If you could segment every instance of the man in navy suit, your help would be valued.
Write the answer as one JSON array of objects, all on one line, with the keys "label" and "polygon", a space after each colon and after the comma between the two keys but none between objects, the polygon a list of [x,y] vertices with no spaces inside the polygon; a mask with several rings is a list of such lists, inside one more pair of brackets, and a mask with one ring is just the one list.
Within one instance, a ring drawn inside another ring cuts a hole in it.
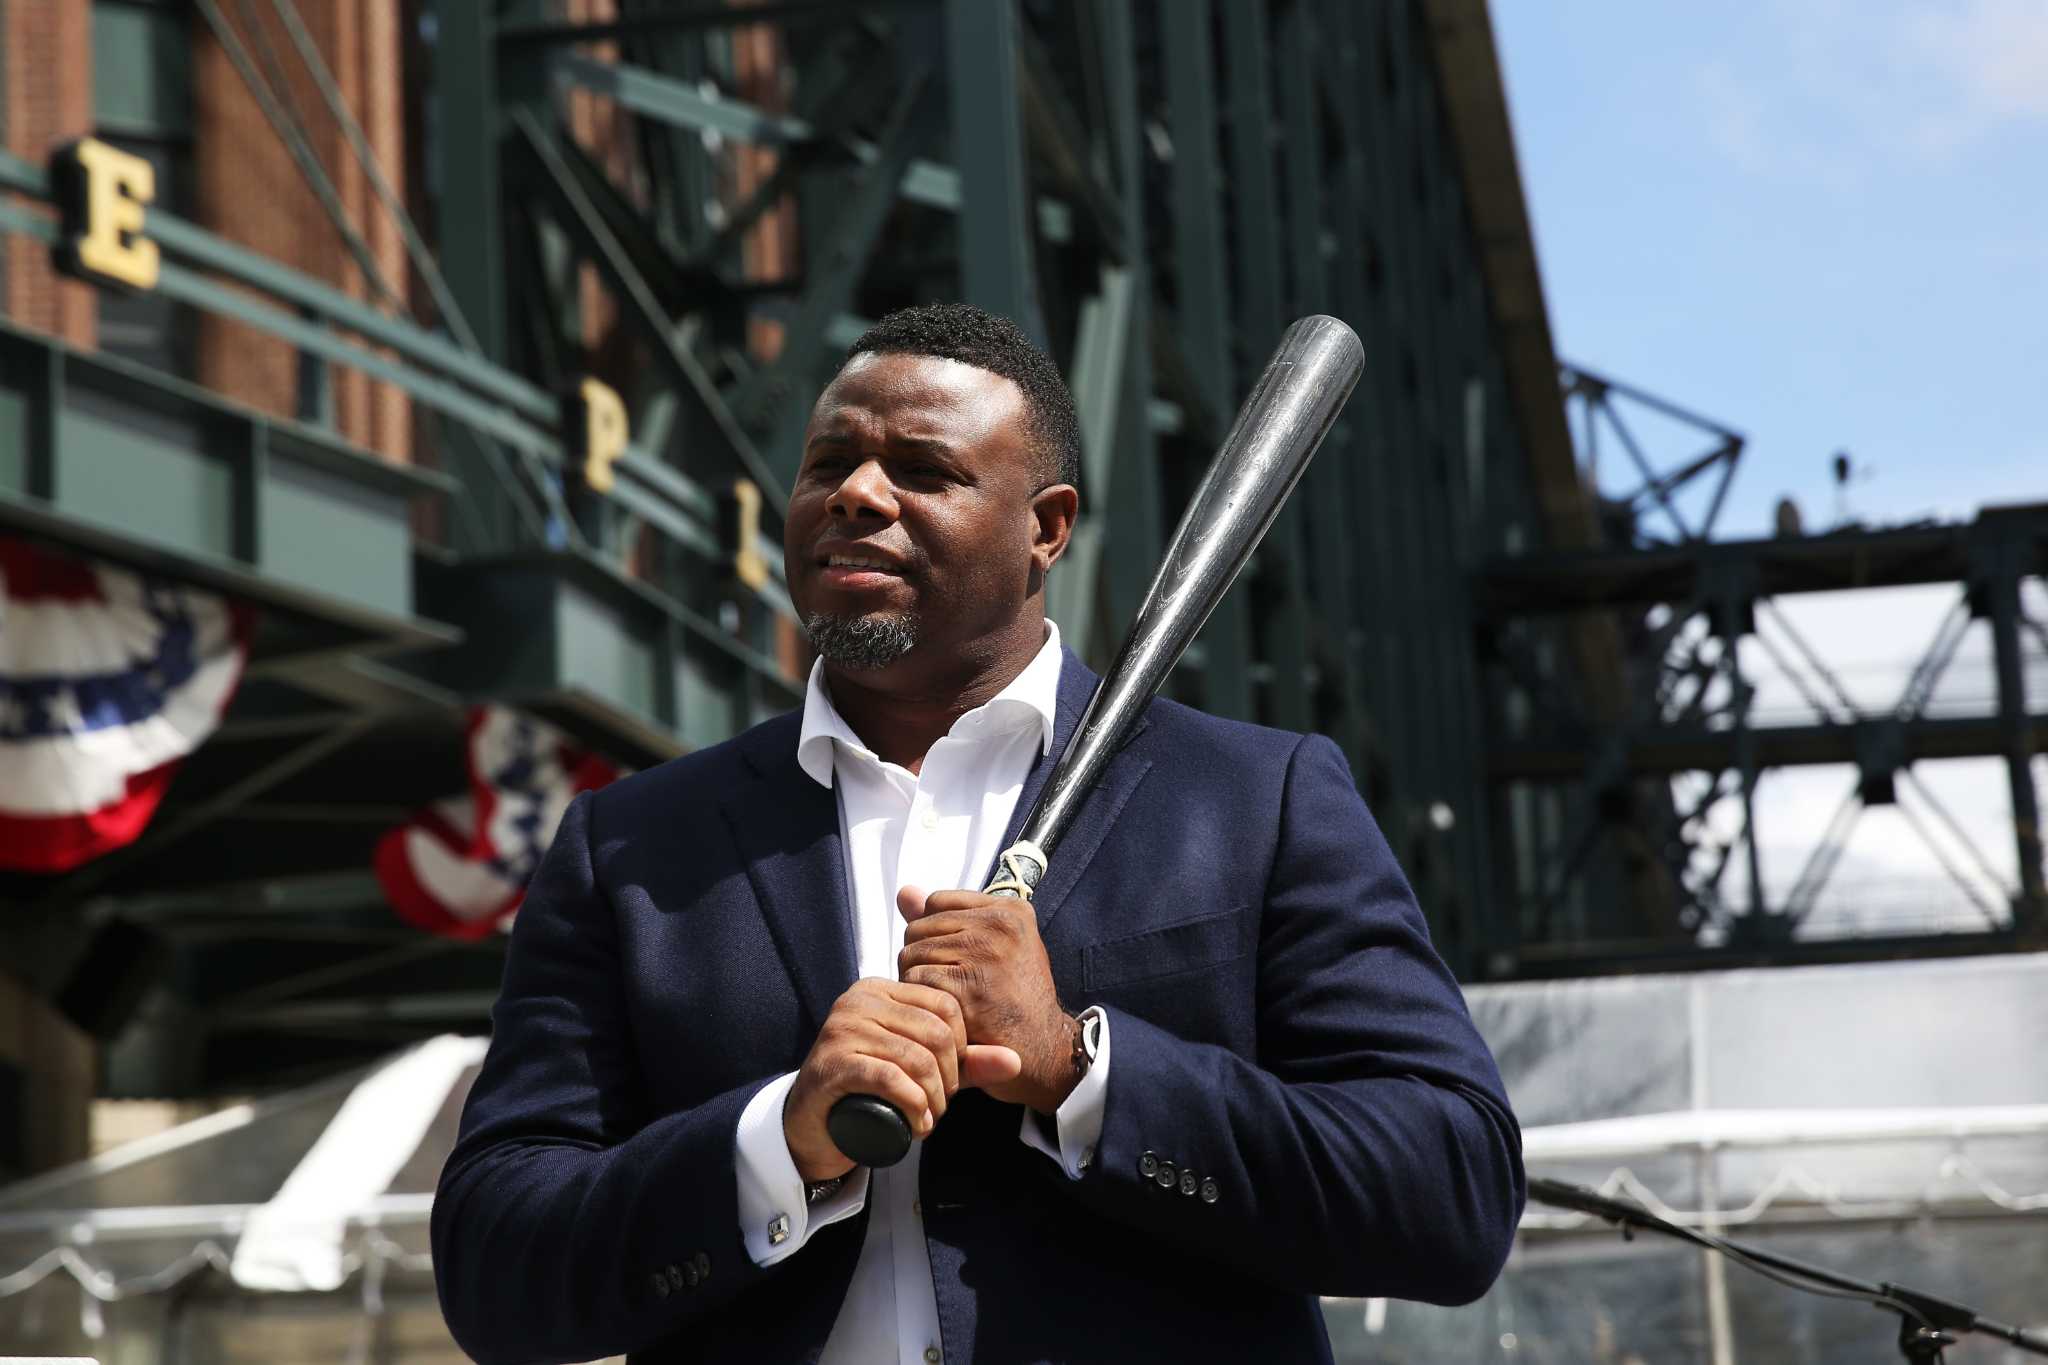
[{"label": "man in navy suit", "polygon": [[[431,1227],[439,1296],[457,1341],[486,1365],[594,1359],[872,1362],[1330,1359],[1317,1294],[1469,1301],[1487,1289],[1505,1259],[1525,1197],[1518,1132],[1495,1067],[1336,745],[1156,702],[1090,795],[1031,903],[979,894],[994,854],[1008,845],[1096,684],[1044,614],[1046,576],[1065,549],[1078,509],[1076,419],[1058,371],[1012,324],[969,307],[941,305],[891,315],[860,340],[814,410],[785,525],[789,590],[819,653],[803,709],[574,801],[516,919],[489,1051],[440,1182]],[[882,1094],[910,1117],[919,1141],[896,1168],[857,1169],[831,1145],[824,1115],[852,1092]]]}]

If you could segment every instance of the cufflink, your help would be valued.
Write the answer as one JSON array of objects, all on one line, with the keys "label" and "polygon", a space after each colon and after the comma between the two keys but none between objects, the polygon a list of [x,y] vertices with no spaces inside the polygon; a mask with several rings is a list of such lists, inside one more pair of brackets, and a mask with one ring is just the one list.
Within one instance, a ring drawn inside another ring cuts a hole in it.
[{"label": "cufflink", "polygon": [[787,1240],[790,1234],[789,1217],[785,1214],[778,1214],[768,1224],[768,1238],[771,1246],[778,1246]]}]

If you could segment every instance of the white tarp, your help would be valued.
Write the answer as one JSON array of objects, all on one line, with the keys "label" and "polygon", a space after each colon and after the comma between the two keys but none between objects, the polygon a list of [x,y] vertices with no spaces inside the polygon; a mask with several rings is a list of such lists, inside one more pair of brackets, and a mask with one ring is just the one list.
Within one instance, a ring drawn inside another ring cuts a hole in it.
[{"label": "white tarp", "polygon": [[481,1062],[488,1040],[442,1035],[416,1047],[362,1079],[274,1197],[247,1217],[235,1247],[230,1274],[244,1288],[267,1290],[333,1290],[345,1280],[344,1244],[349,1223],[360,1221],[415,1153],[460,1076]]},{"label": "white tarp", "polygon": [[[1529,1172],[1621,1194],[1665,1213],[1869,1280],[1892,1280],[1967,1302],[1992,1318],[2048,1326],[2048,953],[1972,958],[1478,986],[1467,993],[1475,1020],[1495,1053],[1523,1128]],[[1884,1359],[1893,1351],[1888,1320],[1865,1305],[1803,1295],[1654,1236],[1625,1241],[1601,1220],[1531,1205],[1509,1270],[1480,1304],[1452,1311],[1405,1304],[1327,1304],[1339,1361],[1511,1360],[1529,1362],[1758,1360],[1785,1365],[1833,1365]],[[1980,1340],[1951,1350],[1954,1361],[2004,1359]]]}]

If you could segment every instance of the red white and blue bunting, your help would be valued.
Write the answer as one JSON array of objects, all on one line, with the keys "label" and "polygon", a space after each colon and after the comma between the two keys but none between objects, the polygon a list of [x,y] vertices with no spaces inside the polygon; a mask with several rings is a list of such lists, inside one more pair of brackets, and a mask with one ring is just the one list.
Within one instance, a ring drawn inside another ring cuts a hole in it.
[{"label": "red white and blue bunting", "polygon": [[552,726],[511,709],[491,704],[473,709],[468,730],[469,791],[425,808],[381,838],[375,854],[375,871],[389,901],[401,917],[423,929],[460,939],[477,939],[508,926],[570,800],[579,792],[603,787],[623,773],[617,766],[579,747]]},{"label": "red white and blue bunting", "polygon": [[246,665],[252,618],[246,609],[219,596],[15,540],[0,538],[0,868],[39,873],[64,872],[133,841],[149,823],[180,761],[215,731]]}]

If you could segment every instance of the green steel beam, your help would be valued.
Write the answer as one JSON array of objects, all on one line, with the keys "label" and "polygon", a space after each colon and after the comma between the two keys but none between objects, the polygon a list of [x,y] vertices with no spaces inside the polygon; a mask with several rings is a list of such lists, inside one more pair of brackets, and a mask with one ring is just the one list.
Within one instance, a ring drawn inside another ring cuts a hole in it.
[{"label": "green steel beam", "polygon": [[[559,410],[555,399],[514,372],[478,357],[410,321],[388,315],[335,288],[230,241],[153,205],[146,214],[147,232],[167,256],[256,289],[378,343],[423,366],[439,371],[538,421],[553,421]],[[0,153],[0,184],[49,202],[52,191],[46,173],[6,153]],[[0,223],[48,242],[56,241],[56,221],[14,208]],[[187,301],[208,308],[210,299],[239,291],[218,290]]]},{"label": "green steel beam", "polygon": [[[1385,505],[1401,513],[1381,519],[1376,528],[1385,541],[1388,575],[1374,604],[1385,625],[1379,675],[1385,680],[1382,730],[1387,736],[1393,790],[1406,794],[1422,775],[1418,742],[1428,691],[1419,650],[1415,648],[1416,596],[1407,590],[1423,559],[1413,511],[1418,502],[1412,472],[1421,433],[1417,430],[1414,345],[1402,275],[1411,268],[1401,224],[1398,149],[1403,145],[1393,103],[1399,92],[1385,89],[1384,74],[1404,75],[1389,47],[1389,19],[1399,12],[1397,6],[1375,6],[1352,12],[1361,42],[1361,80],[1350,93],[1358,105],[1357,126],[1366,145],[1369,180],[1365,250],[1370,254],[1369,275],[1381,362],[1376,368],[1377,448],[1369,462],[1382,473]],[[1389,809],[1380,813],[1389,827],[1399,824],[1403,812]]]},{"label": "green steel beam", "polygon": [[[736,299],[716,270],[704,264],[676,260],[640,208],[613,181],[610,175],[574,137],[559,137],[552,143],[561,160],[562,167],[647,283],[651,295],[662,304],[664,313],[687,306],[694,312],[735,305]],[[571,289],[572,307],[581,309]]]},{"label": "green steel beam", "polygon": [[[1321,664],[1324,688],[1337,696],[1336,712],[1326,723],[1356,768],[1362,758],[1353,642],[1355,616],[1349,560],[1355,551],[1356,499],[1352,489],[1353,427],[1366,415],[1352,407],[1348,421],[1330,437],[1305,476],[1297,496],[1313,551],[1315,574],[1310,595],[1322,637]],[[1311,4],[1295,3],[1281,17],[1280,46],[1283,68],[1303,73],[1303,79],[1282,82],[1280,94],[1284,119],[1289,251],[1295,315],[1340,310],[1326,267],[1326,248],[1340,240],[1339,231],[1326,223],[1324,188],[1324,146],[1319,89],[1309,74],[1315,72],[1320,34]]]},{"label": "green steel beam", "polygon": [[530,21],[503,25],[496,36],[505,48],[552,47],[579,43],[667,35],[761,23],[785,23],[795,20],[844,18],[850,11],[879,10],[930,4],[934,0],[761,0],[740,7],[714,0],[665,13],[633,16],[616,20],[572,23]]},{"label": "green steel beam", "polygon": [[557,223],[569,233],[618,296],[623,311],[648,344],[656,360],[668,370],[677,389],[691,393],[724,438],[736,467],[754,481],[774,509],[785,505],[788,492],[729,408],[706,370],[677,339],[672,322],[623,245],[609,229],[572,174],[553,134],[542,127],[531,111],[521,110],[512,115],[519,146],[535,172],[529,178],[555,210]]},{"label": "green steel beam", "polygon": [[[210,586],[262,603],[293,625],[262,636],[257,649],[267,657],[348,643],[373,650],[381,640],[412,648],[446,639],[444,631],[414,618],[409,574],[410,506],[420,496],[453,492],[453,482],[436,473],[390,463],[314,427],[256,413],[195,385],[116,356],[76,351],[41,335],[0,325],[0,522],[151,571]],[[325,559],[323,546],[350,542],[371,558],[359,566]]]},{"label": "green steel beam", "polygon": [[[1462,939],[1479,911],[1481,858],[1468,846],[1475,827],[1461,789],[1478,758],[1473,742],[1481,715],[1463,686],[1462,663],[1472,652],[1466,579],[1458,548],[1463,523],[1456,500],[1464,478],[1453,454],[1462,447],[1458,423],[1465,372],[1460,335],[1443,286],[1454,275],[1446,260],[1447,244],[1464,240],[1466,223],[1448,211],[1457,169],[1444,159],[1452,145],[1443,125],[1433,57],[1422,35],[1420,6],[1406,5],[1394,16],[1409,75],[1402,92],[1414,210],[1405,216],[1411,258],[1403,282],[1409,292],[1419,371],[1418,411],[1423,433],[1415,469],[1426,555],[1417,588],[1422,614],[1417,641],[1431,685],[1422,715],[1426,748],[1412,823],[1416,839],[1432,847],[1431,880],[1440,888],[1434,910],[1442,924],[1457,924]],[[1435,821],[1441,806],[1467,819],[1445,831]]]},{"label": "green steel beam", "polygon": [[[610,96],[636,113],[698,131],[708,131],[760,146],[798,146],[825,136],[800,117],[767,113],[743,102],[693,88],[665,76],[623,64],[604,62],[567,52],[554,57],[554,68],[573,84]],[[963,201],[960,173],[953,167],[924,160],[913,160],[905,171],[901,188],[903,196],[912,202],[948,211],[959,212]],[[1064,243],[1072,239],[1072,210],[1055,200],[1040,198],[1037,207],[1039,234],[1051,243]],[[878,148],[862,139],[848,139],[847,151],[862,163],[872,163],[879,155]]]},{"label": "green steel beam", "polygon": [[[1896,733],[1903,762],[2003,756],[2008,751],[2008,728],[2034,749],[2048,749],[2048,711],[2014,716],[1920,718],[1899,724]],[[1645,725],[1618,738],[1611,758],[1616,771],[1641,776],[1665,776],[1678,773],[1725,771],[1733,767],[1728,731],[1701,723]],[[1557,727],[1492,745],[1481,768],[1494,780],[1564,783],[1580,780],[1606,756],[1596,754],[1583,732]],[[1814,724],[1753,727],[1757,764],[1764,769],[1857,763],[1864,756],[1874,722],[1863,725]]]},{"label": "green steel beam", "polygon": [[[1446,244],[1461,239],[1464,223],[1444,218],[1448,188],[1457,171],[1442,159],[1452,145],[1441,123],[1440,98],[1429,47],[1422,39],[1420,6],[1406,5],[1395,16],[1410,75],[1403,98],[1414,184],[1413,211],[1406,216],[1412,259],[1403,283],[1410,292],[1420,374],[1418,404],[1425,439],[1417,448],[1416,485],[1427,556],[1418,589],[1423,609],[1418,640],[1432,684],[1423,718],[1427,743],[1424,785],[1415,791],[1417,837],[1450,854],[1436,859],[1435,883],[1455,896],[1462,925],[1469,925],[1478,859],[1460,855],[1468,829],[1438,830],[1433,819],[1441,803],[1458,814],[1466,803],[1454,799],[1474,757],[1468,744],[1479,719],[1476,708],[1468,711],[1460,684],[1460,662],[1472,649],[1469,632],[1460,626],[1467,614],[1466,580],[1456,550],[1461,519],[1454,504],[1462,482],[1453,463],[1464,368],[1458,354],[1459,338],[1441,286],[1448,275]],[[1440,903],[1436,913],[1446,918],[1454,906]]]},{"label": "green steel beam", "polygon": [[1095,248],[1122,264],[1127,237],[1122,212],[1113,189],[1103,184],[1092,168],[1093,153],[1088,131],[1068,100],[1043,42],[1026,28],[1017,32],[1018,94],[1027,142],[1049,182],[1063,197],[1082,206]]},{"label": "green steel beam", "polygon": [[2018,874],[2018,897],[2015,903],[2015,926],[2034,933],[2048,927],[2048,884],[2044,884],[2043,847],[2040,808],[2031,770],[2034,754],[2047,748],[2029,725],[2029,698],[2019,626],[2024,617],[2019,587],[2031,557],[2019,536],[2002,535],[1987,556],[1989,572],[1979,580],[1993,639],[2000,755],[2006,762]]},{"label": "green steel beam", "polygon": [[827,232],[831,244],[823,271],[813,271],[794,316],[786,326],[782,350],[772,362],[743,381],[731,404],[738,418],[761,437],[764,457],[786,486],[794,486],[815,385],[835,349],[830,323],[850,309],[887,226],[904,166],[922,149],[939,111],[935,82],[920,68],[902,82],[894,110],[879,141],[880,157],[867,170]]},{"label": "green steel beam", "polygon": [[1371,288],[1365,226],[1371,220],[1370,173],[1358,98],[1367,81],[1353,7],[1340,0],[1327,0],[1317,8],[1323,37],[1317,62],[1303,73],[1333,113],[1342,155],[1333,190],[1341,244],[1329,271],[1343,315],[1355,322],[1368,356],[1367,373],[1333,436],[1341,436],[1348,485],[1342,505],[1365,534],[1352,534],[1346,573],[1357,645],[1352,654],[1354,691],[1360,710],[1360,776],[1369,788],[1386,764],[1384,734],[1391,720],[1386,665],[1391,654],[1385,622],[1386,600],[1396,581],[1388,566],[1388,537],[1381,530],[1388,507],[1383,452],[1385,369],[1390,362],[1384,324]]},{"label": "green steel beam", "polygon": [[[244,322],[323,358],[392,384],[424,405],[484,435],[566,471],[570,465],[559,435],[456,385],[347,340],[320,324],[220,285],[205,276],[166,261],[157,286],[166,297]],[[723,563],[732,550],[718,542],[718,503],[696,483],[648,454],[636,451],[614,463],[619,506],[646,520],[695,554]],[[192,258],[204,262],[218,246],[218,261],[257,284],[278,283],[298,298],[334,302],[322,297],[324,288],[280,267],[250,269],[246,254],[168,216],[151,214],[152,234],[169,228],[181,254],[198,244]],[[518,396],[521,409],[533,410],[539,391],[488,364],[450,350],[454,365],[466,371],[496,372],[506,396]],[[0,226],[49,242],[56,240],[53,221],[0,204]],[[554,399],[546,399],[545,416],[551,421],[560,411]],[[767,601],[784,610],[780,593],[770,590]],[[420,334],[406,338],[409,349],[419,350]],[[353,325],[342,309],[342,325]]]},{"label": "green steel beam", "polygon": [[437,232],[448,284],[485,357],[502,362],[506,358],[507,304],[499,151],[502,130],[496,40],[498,6],[485,0],[444,0],[435,4],[436,34],[435,85],[439,191]]},{"label": "green steel beam", "polygon": [[[1280,227],[1282,217],[1274,167],[1275,147],[1266,0],[1222,0],[1229,99],[1229,127],[1238,271],[1237,309],[1245,350],[1239,358],[1243,385],[1252,383],[1284,330]],[[1304,593],[1300,498],[1291,498],[1262,543],[1257,561],[1274,590],[1264,637],[1274,675],[1268,690],[1271,723],[1287,729],[1308,730],[1315,728],[1310,688],[1309,618]]]},{"label": "green steel beam", "polygon": [[1080,15],[1085,45],[1098,55],[1103,145],[1120,196],[1131,291],[1130,321],[1116,411],[1116,458],[1099,512],[1115,530],[1106,540],[1104,560],[1109,576],[1103,596],[1111,638],[1120,638],[1157,568],[1163,546],[1157,451],[1149,412],[1153,391],[1151,330],[1154,287],[1146,251],[1145,198],[1137,68],[1137,41],[1130,0],[1099,0]]},{"label": "green steel beam", "polygon": [[[1195,383],[1221,412],[1227,413],[1240,386],[1233,375],[1229,292],[1218,152],[1211,0],[1185,0],[1160,10],[1172,149],[1173,258],[1182,353]],[[1251,654],[1247,599],[1250,585],[1241,582],[1226,594],[1202,632],[1202,699],[1205,709],[1231,718],[1252,719],[1255,710],[1247,667]]]},{"label": "green steel beam", "polygon": [[963,300],[1012,319],[1044,345],[1045,326],[1038,298],[1024,135],[1020,107],[1016,0],[945,0],[946,48],[953,79],[949,82],[954,161],[961,177],[961,202],[958,215]]},{"label": "green steel beam", "polygon": [[[1084,503],[1066,554],[1047,579],[1048,613],[1060,624],[1071,647],[1086,656],[1093,649],[1103,589],[1103,551],[1107,534],[1106,493],[1114,484],[1120,405],[1125,386],[1123,370],[1134,346],[1131,337],[1135,286],[1130,270],[1105,265],[1098,293],[1083,303],[1069,385],[1075,400],[1082,444]],[[1105,508],[1092,505],[1100,489]]]}]

